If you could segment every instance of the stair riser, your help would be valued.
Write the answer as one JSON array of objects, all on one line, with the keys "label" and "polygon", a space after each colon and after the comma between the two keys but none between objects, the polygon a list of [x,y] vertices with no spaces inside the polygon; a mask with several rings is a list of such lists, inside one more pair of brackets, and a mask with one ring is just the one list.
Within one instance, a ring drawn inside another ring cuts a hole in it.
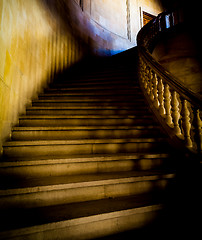
[{"label": "stair riser", "polygon": [[103,119],[105,118],[98,119],[100,118],[92,119],[76,119],[78,118],[72,119],[45,119],[41,118],[43,119],[20,119],[19,122],[20,126],[28,127],[35,126],[83,126],[91,126],[89,125],[98,126],[104,126],[128,125],[130,126],[135,125],[143,125],[152,124],[153,122],[151,118],[135,119]]},{"label": "stair riser", "polygon": [[117,110],[99,109],[95,110],[85,109],[77,109],[67,110],[57,109],[51,110],[47,109],[39,110],[33,109],[29,109],[26,111],[27,115],[96,115],[94,114],[103,115],[142,115],[146,115],[144,114],[148,113],[148,109],[140,109],[139,111],[134,109],[135,110],[126,109],[128,110]]},{"label": "stair riser", "polygon": [[23,146],[18,146],[12,147],[4,146],[4,155],[10,157],[14,157],[14,156],[18,157],[35,156],[41,156],[62,155],[69,154],[73,155],[84,154],[110,154],[123,153],[130,152],[128,153],[139,152],[162,152],[167,150],[167,144],[163,142],[143,142],[139,143],[116,143],[88,144],[57,145]]},{"label": "stair riser", "polygon": [[81,162],[67,163],[58,163],[38,165],[33,163],[32,165],[26,166],[15,166],[3,168],[0,168],[0,176],[3,178],[8,177],[13,179],[18,178],[40,178],[41,176],[45,177],[56,176],[64,176],[84,174],[94,174],[98,173],[117,172],[145,170],[159,169],[161,167],[166,164],[167,160],[165,159],[134,159],[136,160],[128,159],[130,160],[98,161]]},{"label": "stair riser", "polygon": [[122,211],[116,216],[110,216],[110,214],[103,215],[97,216],[92,216],[84,219],[75,219],[75,222],[69,221],[62,221],[56,224],[39,226],[36,231],[32,228],[27,228],[23,229],[23,232],[16,231],[5,232],[0,235],[0,238],[2,235],[2,239],[19,240],[25,239],[34,240],[38,239],[49,240],[82,240],[102,238],[108,236],[136,229],[139,229],[152,223],[161,213],[162,206],[150,206],[142,210],[137,209],[137,211],[133,213],[130,211]]},{"label": "stair riser", "polygon": [[145,129],[137,130],[132,129],[128,130],[69,130],[53,131],[55,130],[47,131],[12,131],[12,140],[22,140],[20,141],[27,140],[51,140],[76,139],[87,139],[112,138],[110,137],[117,138],[127,138],[148,137],[156,137],[154,136],[160,137],[161,135],[159,131],[154,129],[155,130],[149,130]]},{"label": "stair riser", "polygon": [[13,195],[1,196],[0,201],[0,208],[12,208],[10,207],[22,208],[20,207],[26,208],[41,207],[65,204],[76,202],[80,202],[96,200],[118,197],[129,196],[147,193],[154,191],[162,190],[166,189],[166,188],[169,183],[169,179],[156,179],[158,180],[146,181],[138,181],[125,183],[121,183],[93,186],[89,186],[66,188],[66,185],[61,186],[61,189],[56,190],[52,189],[53,190],[43,191],[29,192],[21,193]]}]

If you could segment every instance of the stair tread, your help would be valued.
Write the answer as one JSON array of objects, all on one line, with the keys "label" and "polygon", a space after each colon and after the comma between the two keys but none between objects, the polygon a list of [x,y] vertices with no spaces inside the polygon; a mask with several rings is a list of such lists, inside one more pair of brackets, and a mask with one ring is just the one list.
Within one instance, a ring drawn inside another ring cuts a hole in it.
[{"label": "stair tread", "polygon": [[70,115],[66,116],[56,115],[24,115],[20,116],[20,119],[39,119],[45,118],[44,119],[50,118],[49,119],[53,118],[62,119],[83,119],[83,118],[87,119],[100,118],[108,119],[110,118],[115,119],[119,118],[117,119],[133,118],[131,119],[140,118],[153,118],[153,117],[150,113],[139,116],[131,115],[127,114],[117,115],[107,115],[107,116],[100,114],[94,115],[96,114],[92,114],[89,116],[88,114],[84,115]]},{"label": "stair tread", "polygon": [[114,85],[129,85],[134,84],[132,80],[133,79],[128,79],[124,81],[123,78],[119,78],[115,77],[112,79],[111,77],[109,78],[91,78],[92,81],[85,81],[83,80],[79,81],[75,81],[69,82],[71,81],[58,82],[54,84],[53,84],[49,87],[65,86],[69,87],[74,86],[93,86]]},{"label": "stair tread", "polygon": [[138,89],[135,91],[132,89],[111,89],[95,90],[97,89],[91,90],[85,90],[87,91],[79,90],[72,90],[65,88],[50,88],[48,89],[44,89],[43,94],[48,94],[46,95],[53,94],[58,94],[62,93],[69,96],[81,96],[79,95],[86,96],[108,96],[112,94],[113,95],[122,94],[127,94],[135,96],[137,93],[140,97],[140,89]]},{"label": "stair tread", "polygon": [[31,157],[27,158],[25,157],[10,159],[9,158],[5,159],[5,161],[0,162],[0,167],[20,166],[31,165],[37,165],[35,164],[44,165],[58,163],[72,163],[85,162],[89,162],[100,161],[98,162],[109,161],[127,160],[131,159],[135,160],[136,159],[145,159],[152,160],[150,159],[168,158],[170,154],[164,153],[131,153],[123,154],[125,153],[122,153],[118,154],[105,154],[99,155],[101,154],[83,155],[74,155],[54,156],[45,156]]},{"label": "stair tread", "polygon": [[[107,87],[109,88],[102,88],[94,87],[90,87],[80,88],[80,89],[77,87],[73,87],[69,88],[65,86],[66,87],[54,87],[45,89],[45,90],[52,91],[58,90],[61,91],[80,91],[78,92],[84,91],[84,92],[89,90],[92,91],[92,90],[95,91],[101,91],[110,90],[114,91],[118,90],[122,89],[120,90],[130,90],[135,89],[133,90],[138,90],[141,88],[138,86],[126,86],[123,84],[119,86],[123,88],[118,89],[120,88],[117,87],[115,90],[114,87],[110,86]],[[123,87],[124,85],[124,89]]]},{"label": "stair tread", "polygon": [[68,189],[86,187],[90,187],[107,185],[116,184],[145,181],[151,181],[159,179],[170,179],[175,177],[175,174],[173,172],[158,170],[153,170],[149,171],[133,171],[125,172],[101,173],[91,174],[77,175],[44,177],[38,178],[30,178],[25,181],[21,179],[15,179],[15,181],[6,181],[6,183],[2,183],[3,179],[1,179],[0,188],[0,196],[6,196],[20,194],[24,194],[38,192],[51,191],[55,191],[63,189]]},{"label": "stair tread", "polygon": [[25,146],[35,146],[54,145],[71,145],[93,144],[112,143],[144,143],[142,142],[148,143],[165,141],[165,138],[159,137],[149,137],[151,138],[144,137],[146,138],[143,137],[139,138],[117,138],[113,139],[108,138],[104,139],[91,139],[71,140],[43,140],[23,141],[7,141],[4,145],[4,147],[8,147]]},{"label": "stair tread", "polygon": [[59,87],[55,86],[49,87],[44,89],[45,92],[57,91],[61,91],[76,92],[92,93],[96,91],[96,92],[98,91],[99,92],[103,92],[103,94],[106,94],[102,91],[105,90],[108,92],[109,92],[109,91],[114,93],[115,92],[123,92],[127,91],[132,92],[130,91],[134,92],[138,92],[140,89],[140,87],[138,86],[133,85],[133,86],[129,88],[130,87],[124,88],[112,88],[114,89],[107,88],[105,89],[100,87],[94,88],[84,88],[86,89],[80,88],[68,88],[67,86]]},{"label": "stair tread", "polygon": [[108,98],[102,99],[87,99],[85,102],[84,99],[79,99],[69,100],[61,99],[57,98],[59,99],[42,99],[34,100],[31,102],[36,103],[41,103],[45,102],[50,103],[48,102],[53,103],[51,102],[58,103],[83,103],[81,102],[90,103],[97,103],[114,102],[119,103],[119,102],[123,103],[132,102],[132,103],[136,102],[140,103],[138,102],[143,102],[144,104],[145,100],[143,99],[126,99],[127,98],[121,99],[106,99]]},{"label": "stair tread", "polygon": [[[26,109],[35,110],[45,109],[43,110],[50,109],[50,110],[53,109],[70,110],[77,110],[81,109],[90,110],[135,110],[134,107],[128,106],[119,106],[121,107],[115,106],[101,106],[97,105],[99,106],[46,106],[48,107],[40,106],[31,106]],[[141,108],[145,109],[149,109],[148,106],[144,105],[146,106],[141,106]]]},{"label": "stair tread", "polygon": [[[138,92],[134,94],[134,92],[130,92],[130,91],[127,93],[125,93],[124,90],[122,94],[121,89],[118,93],[112,92],[114,91],[107,93],[103,92],[102,94],[97,94],[97,93],[93,95],[92,94],[88,95],[82,95],[84,94],[76,95],[74,96],[77,97],[89,97],[87,96],[92,97],[105,97],[107,96],[112,97],[123,96],[121,97],[126,96],[133,96],[134,98],[135,94],[138,94],[139,97],[143,97],[141,93],[142,92]],[[68,93],[57,93],[45,92],[47,93],[42,93],[38,95],[39,97],[44,96],[65,96],[72,97],[72,95]]]},{"label": "stair tread", "polygon": [[[143,212],[147,210],[153,206],[153,208],[157,207],[161,208],[160,205],[163,201],[163,197],[158,193],[154,193],[152,194],[144,194],[137,196],[124,197],[120,197],[108,199],[97,200],[84,202],[74,203],[59,205],[48,207],[44,207],[29,209],[15,209],[3,211],[1,212],[2,220],[0,220],[1,224],[1,231],[6,231],[11,229],[24,228],[35,226],[39,228],[40,224],[43,229],[48,228],[47,223],[51,228],[50,223],[54,224],[55,223],[61,224],[62,221],[69,221],[70,226],[70,220],[73,224],[80,223],[86,219],[92,217],[97,221],[101,220],[103,217],[107,218],[111,218],[119,214],[127,214],[127,211],[131,211],[137,209],[137,212]],[[26,232],[26,229],[19,229],[18,231]],[[1,237],[3,234],[0,233]],[[6,237],[6,232],[4,233]],[[74,223],[71,221],[74,220]],[[17,235],[17,231],[15,232]]]},{"label": "stair tread", "polygon": [[77,102],[81,101],[92,102],[103,102],[107,101],[108,102],[126,101],[144,101],[144,100],[143,96],[131,95],[127,94],[127,95],[115,96],[105,95],[101,96],[95,95],[83,95],[69,96],[68,94],[60,95],[47,95],[46,94],[38,96],[38,100],[43,101],[43,100],[66,101]]},{"label": "stair tread", "polygon": [[13,127],[13,130],[16,131],[55,131],[65,131],[84,130],[131,130],[135,129],[142,130],[147,129],[145,130],[152,129],[160,129],[160,126],[156,125],[148,125],[144,126],[140,125],[132,126],[125,126],[119,125],[113,126],[107,125],[109,126],[97,125],[95,126],[91,125],[89,126],[73,126],[69,127],[63,126],[65,127],[57,126],[46,126],[40,127],[36,126],[30,127],[23,127],[19,126],[17,127]]}]

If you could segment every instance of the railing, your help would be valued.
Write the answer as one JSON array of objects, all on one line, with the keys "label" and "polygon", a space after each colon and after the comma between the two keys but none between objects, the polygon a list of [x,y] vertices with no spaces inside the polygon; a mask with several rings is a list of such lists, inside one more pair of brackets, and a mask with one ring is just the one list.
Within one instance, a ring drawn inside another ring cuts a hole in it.
[{"label": "railing", "polygon": [[142,28],[138,35],[137,41],[138,43],[139,65],[138,67],[140,84],[145,95],[154,113],[174,142],[180,146],[194,153],[201,155],[202,145],[202,123],[201,118],[202,100],[201,95],[195,94],[179,83],[177,79],[163,68],[152,56],[150,52],[153,50],[156,41],[162,33],[170,30],[177,25],[182,23],[183,19],[182,11],[177,11],[169,12],[165,12],[159,15]]}]

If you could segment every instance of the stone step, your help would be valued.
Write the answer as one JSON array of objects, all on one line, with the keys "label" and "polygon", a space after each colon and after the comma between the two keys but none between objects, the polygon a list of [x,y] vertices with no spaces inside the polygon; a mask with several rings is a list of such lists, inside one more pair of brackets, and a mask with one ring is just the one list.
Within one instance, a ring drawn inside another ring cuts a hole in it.
[{"label": "stone step", "polygon": [[60,115],[24,115],[26,116],[21,116],[19,119],[19,125],[23,127],[45,126],[91,126],[89,125],[98,126],[105,126],[110,125],[108,126],[126,125],[130,126],[135,125],[143,125],[143,126],[147,125],[156,124],[153,119],[152,116],[148,115],[142,116],[137,116],[123,115],[121,116],[111,115],[105,116],[107,115],[70,115],[66,116]]},{"label": "stone step", "polygon": [[[93,71],[87,74],[82,74],[82,76],[74,76],[69,80],[76,81],[83,80],[88,79],[86,80],[93,79],[100,79],[98,78],[104,79],[106,78],[111,79],[115,78],[116,79],[134,79],[135,81],[135,77],[132,75],[130,74],[134,71],[131,71],[131,69],[122,68],[120,65],[118,68],[116,66],[115,69],[109,69],[105,70],[105,69],[93,72]],[[61,81],[65,81],[66,79],[62,78]]]},{"label": "stone step", "polygon": [[0,212],[2,217],[0,220],[1,227],[0,238],[3,239],[34,239],[32,240],[41,239],[48,240],[50,235],[52,240],[67,239],[76,240],[81,239],[93,239],[133,229],[140,228],[149,224],[159,216],[163,207],[162,203],[164,200],[161,194],[156,193],[155,195],[145,194],[127,197],[123,197],[91,201],[80,203],[65,204],[56,206],[30,209],[13,209]]},{"label": "stone step", "polygon": [[72,155],[85,154],[108,154],[127,153],[132,153],[136,152],[138,153],[142,152],[149,153],[153,153],[159,151],[159,153],[168,152],[170,149],[167,142],[165,138],[129,138],[127,139],[96,139],[74,140],[51,140],[29,141],[9,141],[4,144],[3,152],[5,156],[10,157],[37,156],[41,156],[48,155],[46,156],[57,155],[64,155],[68,154]]},{"label": "stone step", "polygon": [[84,174],[94,174],[110,172],[137,171],[146,170],[163,169],[166,167],[170,166],[172,162],[170,158],[169,154],[163,154],[155,153],[151,154],[141,153],[128,153],[126,154],[113,154],[109,155],[101,154],[103,155],[96,154],[92,155],[72,156],[67,155],[65,156],[49,156],[39,157],[15,158],[6,159],[0,163],[0,175],[3,179],[7,178],[8,180],[20,178],[21,179],[38,178],[42,176],[44,177],[57,176],[64,176]]},{"label": "stone step", "polygon": [[129,172],[103,173],[99,174],[78,175],[55,177],[51,177],[35,179],[30,179],[24,182],[19,180],[14,182],[6,183],[0,191],[0,209],[13,208],[29,208],[50,206],[54,206],[64,204],[89,201],[102,199],[136,195],[148,193],[154,191],[165,190],[170,180],[174,180],[175,174],[173,173],[165,173],[157,171],[131,171]]},{"label": "stone step", "polygon": [[132,100],[137,99],[137,101],[143,100],[144,99],[142,95],[137,93],[138,94],[120,94],[112,95],[114,94],[104,95],[70,95],[65,93],[59,94],[54,94],[48,93],[50,94],[40,94],[38,97],[38,99],[45,100],[59,100],[64,99],[62,100],[77,101],[115,101],[122,100],[122,101],[127,99],[128,100]]},{"label": "stone step", "polygon": [[12,130],[12,140],[16,141],[17,140],[23,141],[30,140],[45,140],[52,139],[50,140],[65,139],[76,139],[111,138],[111,137],[116,138],[151,137],[158,136],[156,137],[163,136],[158,126],[152,126],[154,125],[148,126],[138,126],[134,127],[124,126],[86,126],[72,127],[74,126],[68,127],[14,127]]},{"label": "stone step", "polygon": [[63,101],[76,102],[97,102],[98,104],[101,102],[114,102],[131,101],[144,102],[144,98],[136,95],[128,95],[130,94],[125,95],[113,96],[114,95],[104,96],[95,96],[97,95],[91,96],[80,95],[74,96],[69,96],[67,93],[66,95],[64,94],[53,95],[47,94],[49,95],[43,94],[45,95],[40,95],[37,100],[47,101],[51,100],[58,101],[65,100]]},{"label": "stone step", "polygon": [[113,107],[107,107],[103,108],[99,106],[95,107],[28,107],[26,110],[26,114],[29,115],[86,115],[135,115],[145,115],[145,114],[150,112],[150,110],[145,106],[140,106],[135,108],[135,109],[128,107],[123,108]]},{"label": "stone step", "polygon": [[79,99],[74,101],[64,100],[33,100],[32,102],[32,106],[46,107],[51,106],[61,106],[65,107],[66,106],[77,107],[81,106],[85,107],[92,106],[100,106],[104,107],[111,106],[115,106],[119,107],[130,106],[134,107],[141,104],[141,105],[145,104],[145,101],[141,99],[140,98],[137,102],[134,98],[133,102],[132,100],[121,100],[107,101],[107,98],[104,102],[103,100],[98,101],[92,100],[94,101],[88,101],[90,100],[84,101]]},{"label": "stone step", "polygon": [[[87,90],[95,90],[112,89],[128,89],[132,88],[133,90],[133,84],[129,83],[119,83],[113,82],[115,83],[111,84],[104,83],[101,85],[100,86],[96,84],[91,83],[90,85],[82,84],[79,85],[75,84],[63,84],[65,83],[59,84],[60,83],[56,84],[56,83],[51,85],[50,87],[53,88],[67,88],[72,90],[76,90],[80,89],[84,91]],[[137,89],[137,86],[134,86],[135,89]]]},{"label": "stone step", "polygon": [[70,95],[90,95],[106,95],[123,94],[135,94],[140,92],[141,91],[139,87],[137,88],[133,87],[128,89],[104,89],[99,88],[87,90],[88,89],[77,88],[73,89],[69,88],[64,88],[65,87],[61,88],[48,88],[44,89],[44,93],[47,94],[58,94],[62,93]]},{"label": "stone step", "polygon": [[74,86],[78,87],[85,86],[97,86],[99,87],[103,85],[107,86],[108,85],[130,85],[128,84],[132,85],[133,83],[133,79],[131,79],[120,77],[119,78],[114,76],[115,77],[109,78],[108,76],[104,77],[105,76],[93,77],[92,75],[92,78],[82,79],[74,81],[76,80],[69,81],[71,80],[69,80],[59,81],[51,84],[50,87],[56,87],[65,86],[69,87]]},{"label": "stone step", "polygon": [[111,85],[103,86],[102,88],[97,86],[91,87],[86,86],[81,88],[75,87],[68,87],[61,84],[61,86],[52,88],[47,88],[44,90],[49,92],[54,91],[56,91],[54,90],[61,91],[78,92],[91,92],[93,91],[94,93],[99,92],[110,91],[114,92],[119,91],[137,91],[141,90],[139,86],[134,86],[122,84],[123,85],[115,85],[117,86]]},{"label": "stone step", "polygon": [[[96,70],[91,68],[91,71],[85,72],[81,73],[83,74],[78,73],[76,76],[76,74],[72,75],[68,79],[77,81],[78,80],[88,79],[95,78],[95,79],[100,78],[118,78],[123,79],[124,77],[126,78],[130,78],[134,79],[136,78],[132,75],[131,77],[131,73],[134,72],[130,70],[132,69],[126,68],[124,66],[124,68],[120,65],[112,68],[110,67],[106,69],[104,68],[100,69],[96,69]],[[64,77],[59,80],[64,81],[67,79],[67,78]]]},{"label": "stone step", "polygon": [[100,88],[103,88],[103,85],[125,85],[138,86],[136,81],[135,81],[131,78],[114,77],[112,78],[107,77],[105,78],[101,76],[99,77],[95,77],[89,78],[91,77],[86,78],[76,79],[66,79],[62,81],[58,81],[51,84],[50,83],[50,88],[53,88],[59,86],[65,87],[72,86],[79,86],[77,87],[84,86],[96,86]]},{"label": "stone step", "polygon": [[94,83],[90,83],[88,84],[82,83],[71,83],[73,84],[65,83],[55,83],[50,86],[50,88],[61,88],[76,89],[83,89],[83,91],[87,90],[91,90],[98,89],[96,90],[105,89],[128,89],[133,88],[133,84],[132,84],[129,82],[117,82],[111,83],[103,82],[102,84],[98,84],[98,82]]}]

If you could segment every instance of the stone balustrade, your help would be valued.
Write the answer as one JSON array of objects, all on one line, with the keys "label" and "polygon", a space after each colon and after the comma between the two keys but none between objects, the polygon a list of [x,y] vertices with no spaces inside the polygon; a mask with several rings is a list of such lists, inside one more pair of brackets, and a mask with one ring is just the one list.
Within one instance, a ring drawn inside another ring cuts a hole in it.
[{"label": "stone balustrade", "polygon": [[174,12],[166,12],[161,14],[155,19],[146,25],[140,32],[138,36],[139,64],[139,78],[142,89],[154,113],[164,127],[164,128],[170,136],[175,142],[180,144],[190,151],[201,155],[202,147],[202,100],[201,96],[194,93],[180,84],[178,80],[168,72],[157,62],[155,60],[150,53],[152,50],[159,35],[181,23],[183,20],[183,15],[179,10]]}]

